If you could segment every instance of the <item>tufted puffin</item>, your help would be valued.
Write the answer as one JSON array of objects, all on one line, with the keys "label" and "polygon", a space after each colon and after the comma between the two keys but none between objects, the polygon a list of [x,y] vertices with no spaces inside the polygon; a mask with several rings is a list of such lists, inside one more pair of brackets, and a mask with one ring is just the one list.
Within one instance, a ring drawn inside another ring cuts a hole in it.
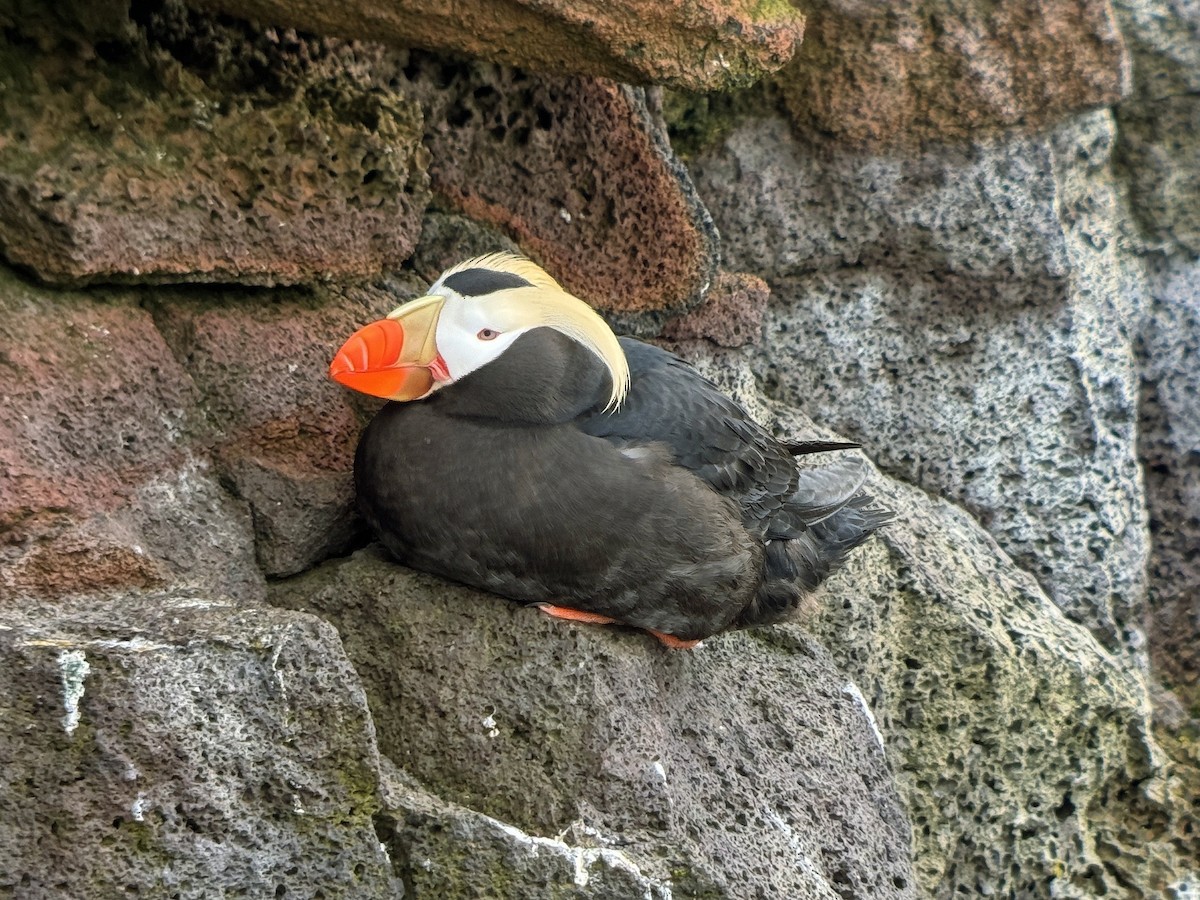
[{"label": "tufted puffin", "polygon": [[530,260],[499,252],[464,262],[444,272],[424,295],[348,338],[331,363],[330,377],[349,388],[389,400],[362,434],[353,468],[358,500],[366,521],[391,554],[406,565],[539,607],[551,615],[592,623],[621,623],[647,630],[670,648],[685,649],[722,630],[778,622],[892,514],[862,489],[867,472],[860,458],[847,456],[825,467],[797,468],[794,454],[859,446],[841,442],[782,443],[684,361],[663,349],[613,333],[601,317]]}]

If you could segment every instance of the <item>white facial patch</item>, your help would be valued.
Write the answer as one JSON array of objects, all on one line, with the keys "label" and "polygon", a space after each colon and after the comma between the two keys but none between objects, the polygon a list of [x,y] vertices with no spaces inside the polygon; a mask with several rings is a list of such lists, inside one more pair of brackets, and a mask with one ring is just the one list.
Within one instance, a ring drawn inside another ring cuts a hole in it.
[{"label": "white facial patch", "polygon": [[[450,384],[496,359],[508,349],[520,335],[528,331],[529,326],[505,331],[505,324],[489,314],[490,303],[487,299],[465,298],[443,287],[437,292],[446,298],[436,328],[436,345],[451,377]],[[489,333],[495,333],[494,337],[485,337]]]}]

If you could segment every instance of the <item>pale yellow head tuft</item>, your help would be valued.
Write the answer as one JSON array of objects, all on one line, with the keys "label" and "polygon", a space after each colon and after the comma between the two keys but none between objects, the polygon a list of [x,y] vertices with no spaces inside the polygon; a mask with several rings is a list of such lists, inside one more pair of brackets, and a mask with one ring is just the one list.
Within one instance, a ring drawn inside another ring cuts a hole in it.
[{"label": "pale yellow head tuft", "polygon": [[528,328],[542,326],[552,328],[583,345],[596,355],[608,369],[613,384],[607,408],[611,410],[617,408],[628,393],[630,378],[627,359],[617,338],[603,318],[588,304],[564,290],[553,277],[527,258],[506,252],[499,252],[467,260],[445,271],[429,293],[436,294],[446,278],[458,272],[479,268],[516,275],[531,285],[499,290],[487,295],[489,307],[494,314],[503,316],[510,327]]}]

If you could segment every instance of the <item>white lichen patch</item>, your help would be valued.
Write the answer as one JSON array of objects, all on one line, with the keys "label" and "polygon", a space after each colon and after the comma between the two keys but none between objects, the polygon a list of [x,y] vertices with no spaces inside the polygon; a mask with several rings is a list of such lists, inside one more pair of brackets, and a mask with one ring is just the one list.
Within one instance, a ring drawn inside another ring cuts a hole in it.
[{"label": "white lichen patch", "polygon": [[143,792],[139,792],[136,798],[131,805],[131,815],[134,821],[140,822],[144,821],[145,812],[149,807],[149,803]]},{"label": "white lichen patch", "polygon": [[1168,895],[1173,897],[1177,900],[1200,900],[1200,872],[1194,872],[1178,881],[1174,884],[1169,886],[1168,890],[1175,893]]},{"label": "white lichen patch", "polygon": [[489,738],[493,738],[498,737],[499,733],[493,711],[486,716],[481,721],[481,723],[485,729],[488,729],[487,734]]},{"label": "white lichen patch", "polygon": [[178,649],[174,644],[152,641],[139,636],[126,639],[97,639],[87,641],[85,645],[88,649],[111,650],[134,653],[154,652]]},{"label": "white lichen patch", "polygon": [[672,894],[669,885],[654,881],[642,874],[638,867],[620,851],[606,848],[590,848],[571,846],[560,840],[529,835],[513,826],[487,816],[480,815],[483,819],[524,847],[535,856],[544,852],[564,858],[573,865],[573,881],[576,887],[585,887],[589,883],[592,868],[599,864],[610,870],[624,871],[645,888],[644,897],[648,900],[671,900]]},{"label": "white lichen patch", "polygon": [[884,739],[873,713],[857,685],[852,682],[847,682],[842,688],[842,692],[855,700],[865,715],[881,750],[885,749]]},{"label": "white lichen patch", "polygon": [[794,855],[794,861],[797,868],[811,879],[814,885],[823,885],[827,883],[824,875],[805,851],[800,839],[789,822],[781,816],[772,808],[765,805],[762,810],[765,818],[769,822],[783,834],[787,841],[787,845]]},{"label": "white lichen patch", "polygon": [[64,650],[57,656],[63,685],[63,701],[66,712],[62,720],[63,726],[67,734],[71,736],[81,720],[79,705],[84,695],[84,682],[91,668],[82,650]]}]

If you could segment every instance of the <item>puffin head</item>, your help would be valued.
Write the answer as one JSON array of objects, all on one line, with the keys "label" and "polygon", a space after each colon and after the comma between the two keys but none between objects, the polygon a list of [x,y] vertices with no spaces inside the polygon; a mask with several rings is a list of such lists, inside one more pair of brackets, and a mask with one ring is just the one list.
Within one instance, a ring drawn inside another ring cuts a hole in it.
[{"label": "puffin head", "polygon": [[419,400],[461,379],[501,356],[523,334],[535,328],[552,328],[594,353],[608,370],[612,384],[608,408],[616,408],[628,391],[629,373],[626,357],[614,333],[592,308],[563,289],[549,274],[527,259],[510,253],[495,253],[467,260],[443,272],[425,296],[395,308],[386,318],[361,327],[342,346],[330,365],[330,377],[344,386],[374,396],[396,401]]}]

